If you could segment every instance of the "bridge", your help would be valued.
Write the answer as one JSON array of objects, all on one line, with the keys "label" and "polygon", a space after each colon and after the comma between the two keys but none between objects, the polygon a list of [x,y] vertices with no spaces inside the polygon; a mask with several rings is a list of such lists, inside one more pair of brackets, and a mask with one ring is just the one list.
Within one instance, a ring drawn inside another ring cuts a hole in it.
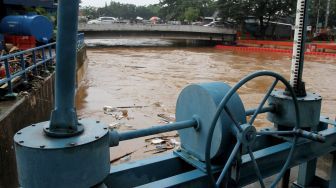
[{"label": "bridge", "polygon": [[90,39],[109,38],[128,38],[132,37],[155,38],[165,39],[182,40],[203,40],[216,41],[231,42],[235,40],[236,36],[236,30],[232,28],[226,27],[211,27],[191,25],[178,25],[156,24],[126,24],[115,23],[111,24],[79,24],[78,28],[79,32],[85,33],[85,37]]}]

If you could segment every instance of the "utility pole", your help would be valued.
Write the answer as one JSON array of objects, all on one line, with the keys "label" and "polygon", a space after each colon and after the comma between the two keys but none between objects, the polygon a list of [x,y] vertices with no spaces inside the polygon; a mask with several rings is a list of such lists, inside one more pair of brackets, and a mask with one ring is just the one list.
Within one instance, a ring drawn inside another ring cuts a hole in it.
[{"label": "utility pole", "polygon": [[320,27],[319,29],[319,23],[320,9],[320,1],[322,0],[319,0],[318,3],[317,16],[316,25],[314,37],[316,37],[318,35],[319,31]]},{"label": "utility pole", "polygon": [[325,23],[324,28],[326,29],[328,26],[328,22],[330,11],[330,0],[327,0],[327,4],[325,18]]}]

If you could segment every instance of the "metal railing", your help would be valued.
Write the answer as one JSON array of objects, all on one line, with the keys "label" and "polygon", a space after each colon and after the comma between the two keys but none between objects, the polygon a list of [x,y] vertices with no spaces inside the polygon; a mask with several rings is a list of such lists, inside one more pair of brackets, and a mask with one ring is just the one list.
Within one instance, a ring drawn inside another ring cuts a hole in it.
[{"label": "metal railing", "polygon": [[81,49],[85,44],[84,41],[84,33],[79,33],[77,37],[77,50]]},{"label": "metal railing", "polygon": [[[1,72],[1,67],[4,66],[5,75],[3,73],[4,78],[0,78],[0,86],[7,83],[7,96],[12,96],[16,94],[13,91],[13,80],[17,78],[22,78],[26,81],[28,81],[28,74],[32,73],[33,75],[38,76],[40,72],[49,72],[47,67],[51,67],[54,64],[56,56],[55,50],[56,48],[56,42],[48,44],[15,53],[5,55],[0,57],[0,74]],[[77,50],[79,50],[85,45],[84,40],[84,34],[79,32],[77,43]]]}]

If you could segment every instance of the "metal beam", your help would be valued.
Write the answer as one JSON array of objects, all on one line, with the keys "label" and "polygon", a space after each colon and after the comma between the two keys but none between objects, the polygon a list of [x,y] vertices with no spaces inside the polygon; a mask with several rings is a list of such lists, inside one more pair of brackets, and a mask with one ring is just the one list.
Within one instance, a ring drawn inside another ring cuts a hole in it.
[{"label": "metal beam", "polygon": [[[312,141],[305,139],[301,139],[297,145],[291,162],[289,167],[293,167],[303,163],[314,159],[334,151],[336,151],[336,128],[329,128],[329,129],[319,132],[322,135],[326,137],[326,143],[321,143]],[[283,165],[286,159],[292,143],[286,142],[281,144],[280,144],[260,150],[254,152],[255,157],[264,178],[275,174],[279,172]],[[251,160],[247,155],[242,155],[242,163],[240,166],[240,174],[239,185],[243,186],[254,182],[258,179],[254,172],[253,162]]]}]

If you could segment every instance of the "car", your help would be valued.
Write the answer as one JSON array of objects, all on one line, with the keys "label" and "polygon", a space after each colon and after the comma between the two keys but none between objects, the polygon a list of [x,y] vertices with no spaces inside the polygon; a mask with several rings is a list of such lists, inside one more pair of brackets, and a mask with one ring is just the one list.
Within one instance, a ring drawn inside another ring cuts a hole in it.
[{"label": "car", "polygon": [[91,24],[103,24],[114,23],[118,22],[118,19],[114,17],[100,17],[97,19],[91,20],[86,23]]},{"label": "car", "polygon": [[209,27],[216,27],[225,28],[223,27],[228,28],[233,28],[234,26],[232,23],[220,21],[215,21],[211,22],[208,24],[202,26]]},{"label": "car", "polygon": [[224,24],[218,21],[213,21],[208,24],[202,26],[211,27],[224,27]]}]

